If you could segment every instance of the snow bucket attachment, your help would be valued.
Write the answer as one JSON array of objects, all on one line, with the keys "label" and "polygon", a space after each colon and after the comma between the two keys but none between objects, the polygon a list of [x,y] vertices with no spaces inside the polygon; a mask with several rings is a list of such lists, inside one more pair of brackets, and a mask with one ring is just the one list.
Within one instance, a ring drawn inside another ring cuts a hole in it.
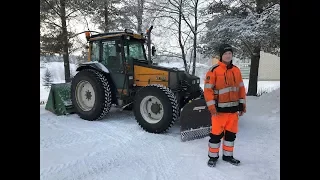
[{"label": "snow bucket attachment", "polygon": [[181,139],[183,142],[186,141],[203,138],[209,135],[211,131],[211,115],[207,108],[207,106],[205,100],[203,99],[198,98],[188,103],[183,107],[180,118],[181,126],[180,133],[181,131]]},{"label": "snow bucket attachment", "polygon": [[74,112],[71,99],[71,83],[60,83],[58,84],[52,84],[51,87],[47,103],[46,104],[45,109],[59,116],[59,115],[63,115],[70,114]]}]

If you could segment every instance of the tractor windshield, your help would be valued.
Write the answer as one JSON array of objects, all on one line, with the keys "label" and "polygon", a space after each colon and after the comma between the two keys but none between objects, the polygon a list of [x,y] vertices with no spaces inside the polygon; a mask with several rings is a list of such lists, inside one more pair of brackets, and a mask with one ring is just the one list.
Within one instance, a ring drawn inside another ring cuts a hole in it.
[{"label": "tractor windshield", "polygon": [[[125,48],[125,55],[126,59],[133,59],[131,60],[142,62],[147,62],[147,59],[146,59],[144,47],[142,42],[137,40],[129,40],[131,41],[127,41],[127,42],[124,48]],[[128,54],[129,54],[129,58],[128,58]]]}]

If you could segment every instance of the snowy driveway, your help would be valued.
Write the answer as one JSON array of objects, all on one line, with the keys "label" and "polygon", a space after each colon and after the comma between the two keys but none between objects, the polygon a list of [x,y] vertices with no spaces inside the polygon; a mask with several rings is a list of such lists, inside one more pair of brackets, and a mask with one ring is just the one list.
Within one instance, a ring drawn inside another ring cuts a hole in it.
[{"label": "snowy driveway", "polygon": [[240,119],[240,131],[237,136],[234,155],[241,161],[241,165],[237,167],[220,160],[215,168],[209,168],[206,164],[208,159],[207,154],[208,137],[203,139],[186,142],[181,142],[179,132],[179,122],[166,134],[151,134],[143,131],[137,124],[131,112],[114,109],[104,120],[93,122],[82,120],[76,115],[62,116],[56,116],[46,110],[40,105],[40,179],[45,180],[150,180],[229,180],[280,180],[280,89],[259,98],[248,98],[248,113]]}]

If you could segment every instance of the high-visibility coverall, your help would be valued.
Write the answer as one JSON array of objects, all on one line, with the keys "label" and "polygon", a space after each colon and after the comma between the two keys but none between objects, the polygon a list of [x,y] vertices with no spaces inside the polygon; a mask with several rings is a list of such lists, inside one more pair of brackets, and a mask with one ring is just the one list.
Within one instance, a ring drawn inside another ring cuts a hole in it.
[{"label": "high-visibility coverall", "polygon": [[210,112],[216,112],[217,114],[212,116],[211,120],[212,124],[212,130],[210,134],[209,147],[208,154],[209,158],[218,158],[219,156],[220,143],[221,143],[220,139],[224,137],[223,144],[223,156],[233,156],[234,143],[238,129],[238,111],[246,112],[246,94],[244,85],[241,73],[239,68],[231,64],[227,66],[227,65],[219,61],[218,64],[213,65],[207,73],[204,86],[204,95],[208,108]]}]

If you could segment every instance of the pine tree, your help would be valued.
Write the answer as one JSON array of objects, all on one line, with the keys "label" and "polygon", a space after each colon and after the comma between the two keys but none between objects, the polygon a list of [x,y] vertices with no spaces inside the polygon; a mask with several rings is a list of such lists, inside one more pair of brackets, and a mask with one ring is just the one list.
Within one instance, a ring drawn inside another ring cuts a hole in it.
[{"label": "pine tree", "polygon": [[45,88],[50,88],[51,85],[53,81],[52,79],[52,75],[48,68],[47,68],[45,72],[45,74],[43,78],[42,77],[43,81],[43,86],[47,87]]}]

